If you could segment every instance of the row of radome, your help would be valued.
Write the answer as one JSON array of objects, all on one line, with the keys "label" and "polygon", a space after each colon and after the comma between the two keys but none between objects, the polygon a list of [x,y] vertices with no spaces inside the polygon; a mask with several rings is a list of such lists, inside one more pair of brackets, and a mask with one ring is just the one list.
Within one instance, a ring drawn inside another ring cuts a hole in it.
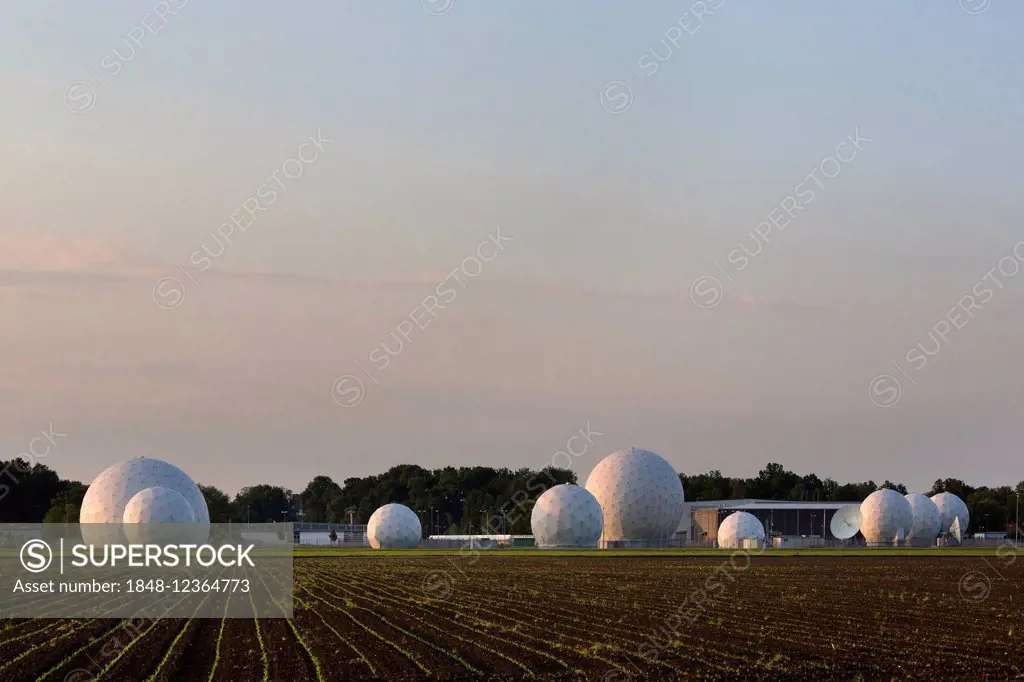
[{"label": "row of radome", "polygon": [[[551,487],[538,498],[532,512],[531,525],[537,547],[595,547],[602,541],[660,542],[673,536],[685,507],[683,489],[676,471],[665,459],[647,450],[628,448],[608,455],[594,468],[584,487],[568,484]],[[126,524],[126,530],[146,524],[178,523],[209,524],[209,514],[203,494],[189,476],[175,466],[156,459],[136,458],[109,467],[92,482],[83,501],[80,518],[82,524]],[[873,493],[860,504],[839,511],[852,533],[861,532],[869,544],[934,544],[935,537],[957,525],[965,531],[969,520],[966,504],[954,494],[941,493],[930,498],[916,493],[905,496],[884,488]],[[400,504],[387,504],[376,510],[368,522],[367,537],[372,547],[381,549],[415,548],[423,535],[420,520],[412,510]],[[748,512],[737,511],[728,516],[718,529],[718,542],[721,547],[741,547],[746,540],[763,541],[765,533],[762,523]]]}]

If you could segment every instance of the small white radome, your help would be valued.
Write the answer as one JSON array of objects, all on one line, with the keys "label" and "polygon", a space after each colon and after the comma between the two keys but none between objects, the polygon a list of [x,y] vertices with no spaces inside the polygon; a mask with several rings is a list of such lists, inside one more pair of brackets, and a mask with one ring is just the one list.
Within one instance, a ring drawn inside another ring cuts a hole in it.
[{"label": "small white radome", "polygon": [[419,545],[422,535],[422,527],[419,519],[413,511],[404,505],[392,503],[384,505],[376,510],[370,518],[367,527],[367,536],[369,544],[375,549],[414,549]]},{"label": "small white radome", "polygon": [[169,488],[159,487],[151,487],[141,491],[131,498],[125,508],[123,516],[123,524],[172,523],[195,523],[195,515],[192,508],[182,495],[176,491]]},{"label": "small white radome", "polygon": [[943,492],[935,495],[931,497],[932,502],[936,505],[940,515],[940,532],[948,532],[953,524],[954,519],[959,518],[960,529],[962,533],[966,533],[969,525],[969,512],[967,506],[962,499],[953,493]]},{"label": "small white radome", "polygon": [[868,496],[861,504],[862,520],[861,531],[868,545],[898,545],[903,543],[913,527],[913,511],[910,502],[900,493],[891,489],[880,489]]},{"label": "small white radome", "polygon": [[765,537],[765,531],[762,522],[750,513],[742,511],[736,511],[727,516],[719,526],[717,533],[719,548],[738,549],[744,548],[744,540],[752,540],[763,541]]},{"label": "small white radome", "polygon": [[919,493],[910,493],[905,496],[912,506],[913,521],[911,529],[907,536],[907,544],[914,546],[929,546],[934,545],[941,529],[941,516],[938,508],[931,498]]},{"label": "small white radome", "polygon": [[603,512],[597,499],[586,489],[576,485],[564,484],[555,486],[544,492],[535,503],[531,516],[531,526],[536,545],[543,548],[570,547],[595,547],[599,542],[603,527]]},{"label": "small white radome", "polygon": [[147,544],[184,543],[196,539],[193,527],[195,523],[195,515],[193,509],[181,494],[172,489],[160,487],[151,487],[143,490],[133,496],[126,506],[123,518],[123,528],[130,543]]}]

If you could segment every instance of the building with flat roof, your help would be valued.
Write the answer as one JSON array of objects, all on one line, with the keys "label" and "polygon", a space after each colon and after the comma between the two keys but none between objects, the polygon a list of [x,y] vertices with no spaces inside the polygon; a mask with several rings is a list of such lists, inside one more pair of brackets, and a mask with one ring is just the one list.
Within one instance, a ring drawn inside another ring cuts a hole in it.
[{"label": "building with flat roof", "polygon": [[734,511],[744,511],[753,515],[764,524],[766,540],[771,543],[773,538],[822,538],[823,543],[830,544],[838,541],[832,534],[829,526],[833,515],[839,508],[859,502],[761,500],[757,499],[740,499],[736,500],[723,500],[686,502],[680,524],[674,538],[679,544],[716,545],[719,525],[724,518]]}]

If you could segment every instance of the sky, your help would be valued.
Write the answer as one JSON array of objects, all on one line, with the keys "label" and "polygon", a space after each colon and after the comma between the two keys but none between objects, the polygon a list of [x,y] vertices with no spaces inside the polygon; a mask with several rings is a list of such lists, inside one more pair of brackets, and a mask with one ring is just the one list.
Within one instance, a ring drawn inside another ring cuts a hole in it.
[{"label": "sky", "polygon": [[[831,2],[728,0],[682,3],[415,1],[281,4],[264,0],[206,3],[184,0],[76,3],[44,0],[10,6],[0,27],[0,90],[3,94],[0,185],[0,458],[15,456],[47,428],[65,434],[41,461],[69,478],[88,481],[109,465],[134,456],[159,457],[228,492],[262,482],[300,490],[319,473],[341,481],[399,464],[531,467],[570,463],[582,481],[603,455],[630,445],[659,452],[680,472],[752,476],[769,461],[840,480],[893,480],[924,491],[940,476],[995,486],[1024,479],[1018,456],[1024,332],[1024,191],[1024,48],[1019,39],[1024,5],[1006,0]],[[580,455],[557,455],[581,429],[593,435]]]}]

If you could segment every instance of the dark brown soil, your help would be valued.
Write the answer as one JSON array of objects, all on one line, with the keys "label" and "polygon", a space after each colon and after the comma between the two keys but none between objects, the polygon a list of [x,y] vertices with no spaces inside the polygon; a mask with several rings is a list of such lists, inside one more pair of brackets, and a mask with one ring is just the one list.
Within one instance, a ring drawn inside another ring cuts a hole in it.
[{"label": "dark brown soil", "polygon": [[[826,679],[1001,679],[1024,675],[1024,561],[959,557],[739,558],[622,558],[490,557],[474,560],[455,557],[296,559],[294,629],[283,619],[259,620],[262,649],[253,620],[227,619],[214,671],[221,620],[163,620],[117,660],[102,679],[143,680],[160,668],[159,680],[213,679],[225,682],[258,682],[264,678],[264,650],[268,680],[318,680],[322,680],[505,679],[683,679],[821,680]],[[116,621],[0,622],[0,667],[0,680],[32,680],[59,665],[46,679],[85,682],[106,666],[135,634]]]}]

